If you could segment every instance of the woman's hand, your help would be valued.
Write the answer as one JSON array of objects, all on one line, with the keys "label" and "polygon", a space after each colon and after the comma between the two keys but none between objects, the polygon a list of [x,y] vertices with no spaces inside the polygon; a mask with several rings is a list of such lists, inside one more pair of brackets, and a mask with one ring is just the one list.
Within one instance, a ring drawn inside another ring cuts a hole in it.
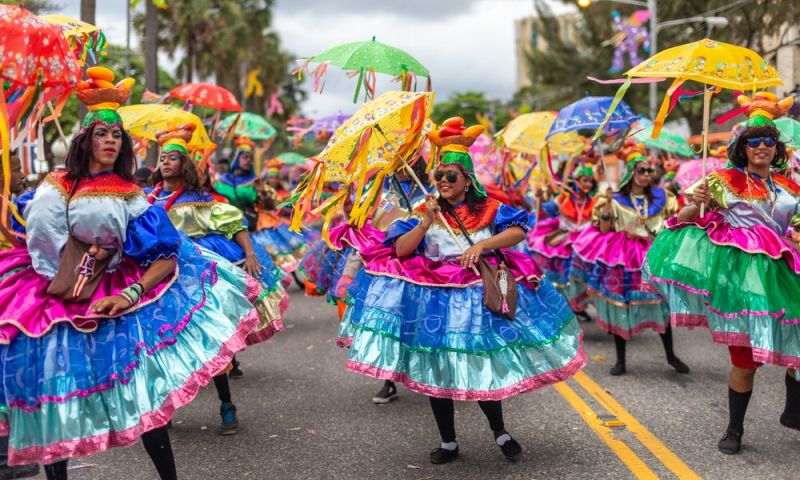
[{"label": "woman's hand", "polygon": [[88,251],[88,253],[92,254],[97,260],[104,260],[114,253],[116,251],[113,249],[105,249],[100,247],[96,245],[92,245]]},{"label": "woman's hand", "polygon": [[694,190],[692,198],[693,200],[693,204],[698,208],[702,208],[703,205],[706,205],[706,207],[710,204],[711,198],[710,190],[706,182],[704,182],[697,186]]},{"label": "woman's hand", "polygon": [[117,295],[102,298],[91,305],[90,310],[95,313],[102,313],[109,309],[108,315],[114,316],[118,312],[126,309],[131,306],[130,302],[122,296]]},{"label": "woman's hand", "polygon": [[435,222],[437,215],[441,210],[435,195],[433,194],[427,194],[425,198],[425,206],[426,206],[424,218],[420,223],[424,229],[429,228]]},{"label": "woman's hand", "polygon": [[800,231],[796,231],[796,230],[791,232],[791,237],[792,241],[799,243],[800,243]]},{"label": "woman's hand", "polygon": [[611,189],[610,187],[606,189],[605,195],[609,206],[610,206],[612,201],[614,200],[615,194],[612,188]]},{"label": "woman's hand", "polygon": [[247,254],[243,269],[250,275],[256,279],[260,279],[261,273],[265,267],[261,266],[258,261],[255,253]]},{"label": "woman's hand", "polygon": [[480,243],[473,245],[466,250],[458,259],[462,268],[469,268],[473,265],[477,264],[482,254],[485,249]]},{"label": "woman's hand", "polygon": [[256,178],[253,184],[255,190],[260,193],[264,193],[265,191],[264,183],[262,179],[258,178]]}]

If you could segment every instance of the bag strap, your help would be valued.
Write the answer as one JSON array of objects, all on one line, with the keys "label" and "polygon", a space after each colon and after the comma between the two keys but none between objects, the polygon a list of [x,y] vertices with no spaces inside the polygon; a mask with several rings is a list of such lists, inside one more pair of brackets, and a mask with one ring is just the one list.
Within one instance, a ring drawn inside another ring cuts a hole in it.
[{"label": "bag strap", "polygon": [[[447,202],[447,206],[446,208],[450,214],[454,217],[460,229],[472,247],[475,245],[474,241],[472,240],[467,231],[461,220],[455,211],[455,209]],[[492,251],[500,262],[505,263],[505,259],[502,253],[499,249],[495,249]],[[491,229],[494,235],[494,228]]]}]

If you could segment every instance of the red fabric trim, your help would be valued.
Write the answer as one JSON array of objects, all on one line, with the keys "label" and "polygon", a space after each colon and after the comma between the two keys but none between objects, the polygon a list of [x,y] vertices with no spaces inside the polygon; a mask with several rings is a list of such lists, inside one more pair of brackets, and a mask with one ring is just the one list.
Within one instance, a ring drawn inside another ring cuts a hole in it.
[{"label": "red fabric trim", "polygon": [[[91,178],[81,178],[79,186],[75,194],[100,192],[107,193],[132,193],[141,192],[140,188],[134,184],[123,179],[115,173],[110,173]],[[65,191],[70,192],[75,180],[67,178],[68,170],[56,170],[49,174]]]},{"label": "red fabric trim", "polygon": [[[498,210],[502,203],[495,199],[487,198],[485,202],[476,205],[478,211],[474,214],[471,214],[466,203],[454,207],[456,213],[468,231],[472,231],[484,228],[492,224],[496,216]],[[443,213],[450,227],[456,232],[460,233],[460,228],[454,217],[448,213],[443,211]],[[414,210],[422,215],[426,212],[425,202]]]}]

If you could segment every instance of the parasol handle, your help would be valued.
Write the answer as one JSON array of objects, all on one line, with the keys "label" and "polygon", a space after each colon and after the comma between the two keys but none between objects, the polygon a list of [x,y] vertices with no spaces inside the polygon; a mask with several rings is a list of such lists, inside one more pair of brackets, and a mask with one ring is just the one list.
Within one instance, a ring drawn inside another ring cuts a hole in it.
[{"label": "parasol handle", "polygon": [[[707,83],[704,87],[703,121],[703,131],[702,135],[703,147],[702,170],[702,177],[705,181],[707,171],[708,141],[708,135],[710,111],[710,101],[712,93],[708,88]],[[700,213],[700,218],[705,218],[705,204],[701,204]]]},{"label": "parasol handle", "polygon": [[66,151],[69,151],[69,145],[66,139],[59,121],[57,117],[55,117],[55,111],[51,101],[48,101],[48,106],[51,113],[54,117],[55,124],[61,140],[62,141]]},{"label": "parasol handle", "polygon": [[[439,219],[445,227],[460,250],[463,254],[466,251],[459,241],[455,233],[446,220],[442,212],[438,211],[438,217]],[[423,192],[425,195],[429,194],[427,190],[410,166],[399,154],[398,156],[406,168],[406,172],[410,175],[417,185]],[[471,267],[474,273],[479,277],[481,275],[473,263]]]}]

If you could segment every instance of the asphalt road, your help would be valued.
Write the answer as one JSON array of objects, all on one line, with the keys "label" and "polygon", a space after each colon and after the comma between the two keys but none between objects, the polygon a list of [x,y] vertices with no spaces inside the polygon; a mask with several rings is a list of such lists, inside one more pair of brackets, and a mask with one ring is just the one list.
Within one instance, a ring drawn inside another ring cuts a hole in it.
[{"label": "asphalt road", "polygon": [[[691,478],[691,473],[703,478],[800,478],[800,433],[781,427],[778,422],[784,400],[783,369],[763,368],[758,375],[745,427],[743,454],[732,457],[718,453],[716,445],[727,423],[727,375],[729,364],[726,347],[713,344],[708,331],[679,329],[675,333],[675,351],[692,369],[691,375],[678,375],[666,363],[658,334],[649,331],[628,343],[628,374],[617,378],[607,375],[614,358],[613,339],[592,324],[582,324],[589,363],[581,384],[571,379],[564,389],[549,387],[531,394],[518,395],[504,402],[506,428],[523,445],[523,457],[515,463],[507,461],[493,442],[486,420],[475,403],[456,402],[456,425],[461,454],[453,464],[435,466],[429,463],[428,454],[440,441],[426,397],[401,389],[400,399],[384,407],[370,403],[382,382],[344,370],[346,351],[333,345],[337,326],[336,309],[319,298],[306,298],[292,285],[292,305],[284,319],[287,330],[239,355],[246,376],[231,383],[242,426],[239,435],[219,436],[219,404],[213,387],[202,389],[196,400],[176,413],[171,436],[181,479],[341,479],[554,478],[619,479],[636,478],[628,464],[643,478]],[[71,479],[153,479],[158,477],[141,445],[71,461]],[[608,443],[583,419],[598,422],[621,419],[615,401],[635,419],[620,427],[597,427]],[[593,381],[601,387],[596,400],[584,387]],[[572,400],[586,403],[576,410],[562,393]]]}]

